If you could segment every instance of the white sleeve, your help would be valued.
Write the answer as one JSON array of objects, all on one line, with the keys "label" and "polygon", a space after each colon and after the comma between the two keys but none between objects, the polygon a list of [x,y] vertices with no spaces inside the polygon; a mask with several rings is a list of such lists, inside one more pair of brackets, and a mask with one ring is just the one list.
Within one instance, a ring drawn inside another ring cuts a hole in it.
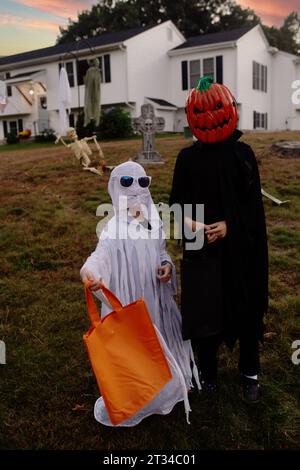
[{"label": "white sleeve", "polygon": [[166,262],[170,263],[172,267],[172,275],[170,281],[166,284],[170,284],[172,291],[173,294],[176,294],[178,289],[178,284],[176,271],[176,267],[166,249],[166,241],[165,239],[162,235],[160,238],[160,262],[162,265],[165,261]]},{"label": "white sleeve", "polygon": [[[80,271],[80,275],[82,276],[83,270],[86,269],[91,272],[91,273],[96,281],[101,277],[105,285],[109,287],[111,275],[111,269],[110,248],[109,241],[100,239],[95,249],[87,259],[83,265]],[[101,291],[94,292],[95,296],[106,303],[107,301]]]}]

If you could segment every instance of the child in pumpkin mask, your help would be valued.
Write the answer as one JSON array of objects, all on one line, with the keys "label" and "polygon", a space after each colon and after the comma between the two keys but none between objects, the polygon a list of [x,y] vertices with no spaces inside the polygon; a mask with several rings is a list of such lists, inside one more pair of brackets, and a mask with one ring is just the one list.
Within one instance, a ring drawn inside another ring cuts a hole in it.
[{"label": "child in pumpkin mask", "polygon": [[198,86],[189,93],[186,104],[187,119],[195,141],[193,145],[180,151],[176,162],[169,205],[176,203],[181,205],[190,204],[194,207],[198,204],[204,204],[204,221],[199,221],[194,218],[184,220],[195,232],[204,222],[205,242],[202,249],[188,250],[183,242],[182,287],[182,304],[183,338],[191,339],[198,356],[203,392],[213,393],[217,391],[217,353],[220,345],[224,342],[232,349],[238,339],[240,346],[239,367],[242,381],[244,398],[249,401],[258,401],[260,394],[258,375],[260,369],[259,352],[259,342],[263,337],[264,326],[263,317],[268,305],[268,255],[265,219],[257,161],[250,146],[239,140],[243,133],[236,128],[238,118],[235,100],[227,87],[214,82],[210,76],[200,78]]}]

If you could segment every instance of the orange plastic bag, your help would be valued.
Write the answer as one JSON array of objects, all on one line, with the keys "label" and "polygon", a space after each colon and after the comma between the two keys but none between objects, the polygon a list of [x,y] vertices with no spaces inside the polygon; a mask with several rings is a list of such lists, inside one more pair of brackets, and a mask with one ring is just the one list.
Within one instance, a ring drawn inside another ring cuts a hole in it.
[{"label": "orange plastic bag", "polygon": [[85,290],[88,314],[92,325],[83,338],[95,376],[112,424],[116,425],[129,418],[151,401],[160,390],[172,379],[172,375],[143,298],[123,307],[121,303],[111,291],[103,287],[102,290],[114,310],[104,318],[100,319],[92,294],[86,283]]}]

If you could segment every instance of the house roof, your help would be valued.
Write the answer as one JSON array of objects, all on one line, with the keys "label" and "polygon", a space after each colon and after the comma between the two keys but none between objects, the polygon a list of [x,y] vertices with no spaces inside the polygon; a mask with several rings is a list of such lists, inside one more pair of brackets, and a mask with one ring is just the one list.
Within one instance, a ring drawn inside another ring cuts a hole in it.
[{"label": "house roof", "polygon": [[35,74],[42,72],[41,70],[35,70],[37,71],[26,72],[15,75],[9,78],[16,78],[29,77]]},{"label": "house roof", "polygon": [[215,33],[204,34],[188,38],[184,43],[171,50],[176,50],[206,45],[212,44],[219,43],[229,42],[237,40],[253,28],[253,26],[247,26],[241,28],[223,31]]},{"label": "house roof", "polygon": [[148,97],[146,98],[152,101],[158,105],[160,106],[171,107],[178,109],[177,108],[177,107],[169,102],[163,99],[153,98]]},{"label": "house roof", "polygon": [[133,37],[150,28],[142,27],[138,27],[118,32],[107,33],[97,36],[82,40],[59,44],[53,46],[35,50],[12,55],[3,57],[0,58],[0,66],[1,66],[24,61],[52,56],[65,54],[71,51],[78,51],[90,48],[93,48],[101,46],[117,44]]}]

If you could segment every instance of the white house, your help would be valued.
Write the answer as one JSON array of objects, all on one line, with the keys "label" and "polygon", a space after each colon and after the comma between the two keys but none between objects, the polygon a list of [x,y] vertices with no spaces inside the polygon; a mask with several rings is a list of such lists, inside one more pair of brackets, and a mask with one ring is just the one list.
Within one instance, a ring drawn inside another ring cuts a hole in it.
[{"label": "white house", "polygon": [[84,98],[83,78],[87,69],[87,59],[99,57],[102,77],[101,90],[101,101],[103,109],[118,105],[129,111],[133,117],[139,116],[142,103],[153,103],[157,115],[165,118],[167,131],[182,131],[186,123],[184,108],[188,90],[196,84],[202,74],[212,74],[217,81],[226,84],[232,91],[238,103],[239,113],[239,127],[246,130],[261,129],[275,130],[290,129],[300,129],[300,106],[292,103],[292,82],[300,78],[300,57],[280,51],[274,47],[270,47],[261,27],[257,26],[198,36],[186,40],[171,20],[150,28],[137,28],[116,33],[109,33],[76,42],[63,44],[0,58],[0,78],[5,79],[9,103],[0,117],[0,140],[4,139],[7,133],[30,128],[34,136],[49,127],[59,132],[58,107],[58,91],[59,67],[65,63],[72,92],[72,106],[69,125],[74,125],[79,110],[83,108]]}]

